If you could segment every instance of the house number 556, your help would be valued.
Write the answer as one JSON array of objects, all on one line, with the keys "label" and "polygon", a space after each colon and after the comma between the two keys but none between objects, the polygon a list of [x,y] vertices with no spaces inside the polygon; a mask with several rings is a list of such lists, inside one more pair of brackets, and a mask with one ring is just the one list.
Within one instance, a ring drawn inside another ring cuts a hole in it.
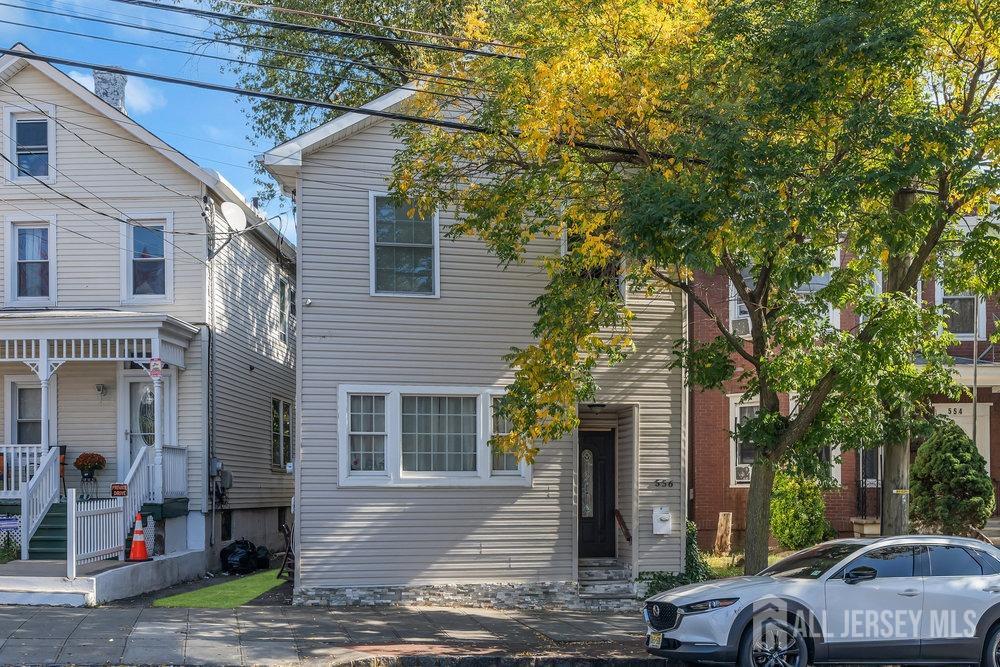
[{"label": "house number 556", "polygon": [[660,487],[673,488],[674,484],[673,480],[657,479],[653,481],[655,487]]}]

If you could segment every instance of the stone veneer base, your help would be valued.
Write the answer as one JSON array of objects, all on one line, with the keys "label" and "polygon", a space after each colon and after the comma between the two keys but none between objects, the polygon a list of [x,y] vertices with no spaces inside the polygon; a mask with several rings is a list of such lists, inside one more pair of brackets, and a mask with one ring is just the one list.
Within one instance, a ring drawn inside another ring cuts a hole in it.
[{"label": "stone veneer base", "polygon": [[311,606],[373,606],[380,605],[403,606],[413,605],[482,607],[504,609],[557,609],[635,612],[641,609],[642,602],[636,599],[580,597],[578,585],[574,582],[542,582],[538,583],[495,583],[354,587],[313,589],[295,589],[293,604]]}]

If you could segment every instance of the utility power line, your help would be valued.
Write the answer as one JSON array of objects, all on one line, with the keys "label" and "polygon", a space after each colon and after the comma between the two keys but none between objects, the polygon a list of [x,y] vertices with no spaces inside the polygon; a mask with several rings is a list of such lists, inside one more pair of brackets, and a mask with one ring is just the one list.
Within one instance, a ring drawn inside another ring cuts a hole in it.
[{"label": "utility power line", "polygon": [[521,60],[520,56],[506,54],[409,39],[388,37],[298,24],[294,23],[241,16],[195,8],[162,4],[148,0],[109,0],[112,2],[187,14],[215,20],[229,21],[270,28],[337,38],[398,45],[494,58]]},{"label": "utility power line", "polygon": [[[237,64],[248,64],[265,69],[293,73],[317,78],[323,76],[319,73],[288,67],[256,62],[249,63],[245,60],[205,53],[194,53],[187,50],[108,37],[45,26],[41,26],[0,19],[0,24],[7,24],[32,29],[69,35],[142,48],[146,48]],[[437,96],[476,103],[480,101],[475,98],[449,93],[428,90],[427,93]],[[386,86],[392,86],[392,84],[382,83],[345,76],[338,76],[341,80],[360,84]],[[403,89],[418,92],[417,89],[402,86]]]},{"label": "utility power line", "polygon": [[[298,50],[290,50],[267,46],[257,45],[210,36],[193,34],[167,29],[98,17],[90,14],[62,12],[35,6],[28,7],[7,2],[0,2],[0,6],[67,18],[73,20],[80,20],[112,26],[167,35],[202,42],[216,43],[241,49],[296,57],[378,72],[389,72],[414,78],[415,80],[440,81],[440,85],[474,87],[475,83],[471,79],[443,74],[428,72],[416,69],[383,65],[336,57],[318,49]],[[200,55],[193,52],[184,52],[190,56]],[[34,0],[23,0],[30,3]]]},{"label": "utility power line", "polygon": [[264,9],[273,12],[321,19],[333,22],[358,25],[371,28],[384,29],[394,32],[411,34],[462,43],[474,43],[484,46],[522,50],[524,48],[499,42],[483,40],[461,36],[444,34],[435,32],[405,28],[340,16],[284,7],[272,4],[263,4],[234,0],[228,0],[229,4],[256,9]]},{"label": "utility power line", "polygon": [[[500,134],[500,132],[484,126],[442,119],[425,117],[388,111],[284,95],[159,74],[17,50],[0,48],[0,53],[32,60],[73,67],[102,70],[123,75],[249,97],[327,109],[347,113],[353,113],[402,122],[426,125],[446,129],[484,134]],[[563,144],[583,149],[602,151],[614,154],[636,156],[640,153],[635,149],[586,141],[563,142]],[[645,154],[654,159],[683,159],[673,155],[648,150]],[[521,136],[517,130],[512,130],[505,134],[514,137]]]}]

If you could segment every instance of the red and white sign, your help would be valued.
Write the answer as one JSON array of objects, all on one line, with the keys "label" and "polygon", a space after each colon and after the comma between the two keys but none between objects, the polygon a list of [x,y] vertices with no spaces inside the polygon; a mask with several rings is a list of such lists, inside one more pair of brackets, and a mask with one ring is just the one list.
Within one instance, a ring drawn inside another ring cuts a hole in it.
[{"label": "red and white sign", "polygon": [[113,483],[110,485],[111,497],[128,497],[128,484],[124,483]]},{"label": "red and white sign", "polygon": [[156,357],[150,360],[149,369],[149,376],[154,379],[161,378],[163,370],[163,362],[161,358]]}]

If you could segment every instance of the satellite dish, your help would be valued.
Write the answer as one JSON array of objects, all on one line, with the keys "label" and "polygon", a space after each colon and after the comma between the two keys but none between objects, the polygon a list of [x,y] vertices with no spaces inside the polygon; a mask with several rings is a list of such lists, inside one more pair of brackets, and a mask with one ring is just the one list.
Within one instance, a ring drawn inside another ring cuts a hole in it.
[{"label": "satellite dish", "polygon": [[222,214],[231,229],[237,232],[245,230],[247,226],[247,219],[245,211],[238,205],[229,201],[221,203],[221,208]]}]

